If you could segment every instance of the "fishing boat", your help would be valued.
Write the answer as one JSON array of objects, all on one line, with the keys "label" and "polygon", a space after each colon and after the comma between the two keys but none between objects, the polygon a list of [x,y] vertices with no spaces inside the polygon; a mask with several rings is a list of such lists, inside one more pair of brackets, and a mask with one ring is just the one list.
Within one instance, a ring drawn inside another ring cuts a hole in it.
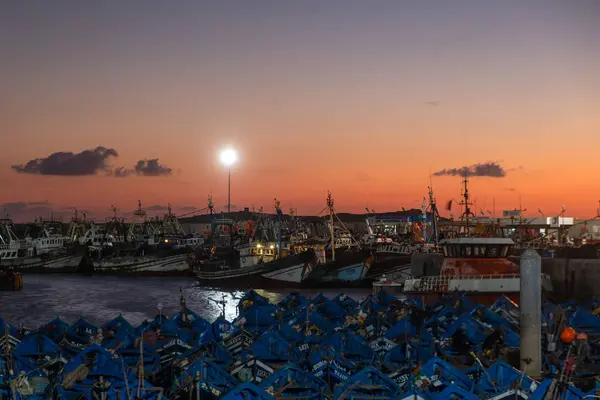
[{"label": "fishing boat", "polygon": [[[520,267],[507,258],[515,244],[513,239],[495,236],[493,232],[476,236],[468,236],[465,229],[465,236],[461,237],[445,239],[439,243],[444,256],[439,274],[426,276],[406,277],[402,280],[386,281],[381,281],[374,284],[375,290],[386,290],[396,294],[400,290],[403,295],[420,297],[429,303],[439,301],[442,296],[455,293],[466,295],[483,304],[491,304],[503,295],[518,303],[520,288]],[[473,204],[469,202],[468,177],[464,177],[464,199],[461,203],[465,208],[463,215],[466,227],[468,227],[468,218],[472,215],[469,206]],[[542,282],[544,289],[551,290],[551,282],[547,276],[542,276]]]},{"label": "fishing boat", "polygon": [[69,253],[64,244],[65,239],[62,235],[51,229],[49,224],[39,223],[36,237],[32,238],[19,239],[15,233],[13,221],[9,218],[0,219],[0,267],[6,267],[16,272],[30,272],[34,273],[45,272],[53,272],[57,273],[74,272],[78,269],[83,256],[76,253]]},{"label": "fishing boat", "polygon": [[[335,214],[334,201],[330,192],[328,192],[327,199],[327,206],[329,209],[329,218],[330,240],[328,251],[329,259],[323,263],[317,264],[303,280],[301,284],[310,287],[317,287],[321,288],[354,285],[364,285],[366,276],[370,267],[374,260],[370,250],[361,248],[360,244],[356,241],[342,222]],[[341,234],[336,235],[334,223],[336,217],[344,232]],[[345,238],[344,247],[339,246],[336,242],[336,238]]]},{"label": "fishing boat", "polygon": [[[93,226],[80,241],[88,246],[88,264],[92,264],[90,270],[93,274],[151,276],[194,276],[190,266],[191,255],[194,249],[202,245],[204,240],[193,235],[185,235],[176,217],[171,211],[170,204],[167,212],[162,220],[153,220],[149,219],[139,200],[138,207],[128,228],[125,229],[123,222],[117,218],[116,210],[113,206],[114,215],[110,223],[101,229]],[[121,231],[123,235],[125,243],[120,242]]]},{"label": "fishing boat", "polygon": [[290,245],[290,251],[296,254],[300,254],[311,251],[312,255],[306,262],[297,264],[293,263],[290,266],[278,268],[261,273],[261,286],[276,286],[290,288],[300,286],[303,282],[310,274],[313,268],[325,259],[325,250],[323,246],[311,246],[311,247],[296,245]]},{"label": "fishing boat", "polygon": [[431,301],[438,301],[440,296],[446,293],[460,292],[476,298],[475,300],[484,304],[492,304],[500,295],[505,295],[514,301],[519,302],[520,280],[519,267],[507,259],[509,248],[515,244],[510,238],[480,237],[469,237],[443,240],[440,244],[444,253],[444,258],[440,275],[435,276],[412,277],[405,280],[403,290],[404,294],[426,297]]},{"label": "fishing boat", "polygon": [[313,251],[309,250],[296,254],[287,254],[283,251],[278,258],[276,254],[276,246],[272,244],[259,244],[239,249],[221,249],[215,248],[210,258],[200,261],[194,272],[200,284],[212,287],[234,286],[238,288],[264,287],[285,287],[287,282],[283,279],[272,279],[270,278],[283,276],[289,271],[296,271],[310,268],[309,266],[314,263],[315,256]]},{"label": "fishing boat", "polygon": [[[285,287],[292,283],[296,275],[304,270],[310,270],[312,265],[316,263],[314,251],[310,248],[301,246],[292,246],[284,244],[282,237],[282,214],[279,201],[275,200],[275,207],[277,219],[276,230],[277,242],[262,241],[251,234],[246,243],[235,246],[233,242],[233,221],[222,218],[213,220],[211,226],[211,236],[213,244],[207,257],[199,257],[194,270],[200,284],[212,287],[225,287],[234,286],[238,288],[265,287]],[[265,231],[262,237],[269,237],[266,227],[271,226],[267,223],[263,222],[256,228],[260,231]],[[291,273],[291,279],[285,279]]]}]

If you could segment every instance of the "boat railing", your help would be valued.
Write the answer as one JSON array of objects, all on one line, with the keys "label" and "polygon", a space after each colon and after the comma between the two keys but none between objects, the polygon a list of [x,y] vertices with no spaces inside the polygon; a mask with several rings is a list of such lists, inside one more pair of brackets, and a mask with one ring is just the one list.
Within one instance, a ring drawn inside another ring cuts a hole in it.
[{"label": "boat railing", "polygon": [[10,243],[4,244],[0,244],[0,250],[14,250],[16,251],[21,249],[22,248],[19,243],[12,242]]},{"label": "boat railing", "polygon": [[442,275],[418,277],[408,277],[404,282],[405,291],[416,292],[447,292],[451,281],[455,283],[462,280],[486,280],[509,279],[520,279],[520,273],[510,273],[508,274],[485,274],[463,275]]}]

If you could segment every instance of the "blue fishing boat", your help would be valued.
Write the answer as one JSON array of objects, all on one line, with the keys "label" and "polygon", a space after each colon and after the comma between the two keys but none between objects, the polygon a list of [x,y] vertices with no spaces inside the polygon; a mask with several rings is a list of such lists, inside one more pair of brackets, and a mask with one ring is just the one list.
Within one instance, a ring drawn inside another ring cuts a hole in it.
[{"label": "blue fishing boat", "polygon": [[351,376],[359,369],[356,364],[346,358],[342,358],[340,354],[334,349],[330,347],[326,347],[315,344],[310,350],[308,357],[308,362],[312,374],[317,377],[328,383],[328,387],[332,388],[336,385],[347,380]]},{"label": "blue fishing boat", "polygon": [[84,320],[81,318],[77,321],[66,330],[59,344],[66,354],[72,357],[76,355],[88,345],[89,345],[93,337],[98,336],[98,328]]},{"label": "blue fishing boat", "polygon": [[206,357],[202,357],[185,366],[184,370],[177,376],[174,391],[180,395],[191,398],[218,398],[229,392],[238,385],[238,381],[219,366]]},{"label": "blue fishing boat", "polygon": [[157,374],[161,366],[161,362],[159,354],[156,352],[156,348],[151,344],[143,341],[139,336],[133,343],[121,347],[118,352],[123,361],[125,366],[137,371],[142,368],[145,376],[151,376]]},{"label": "blue fishing boat", "polygon": [[246,382],[241,384],[226,395],[221,400],[275,400],[275,398],[269,394],[259,387],[249,382]]},{"label": "blue fishing boat", "polygon": [[[488,308],[458,296],[424,306],[420,300],[402,301],[377,293],[358,303],[341,295],[331,300],[321,294],[310,300],[295,293],[273,306],[255,292],[245,296],[241,315],[232,323],[221,317],[210,323],[186,308],[184,298],[180,312],[169,318],[162,314],[135,327],[120,316],[103,325],[101,330],[81,319],[69,327],[59,317],[33,331],[17,330],[0,318],[3,348],[0,354],[0,395],[13,399],[94,399],[100,395],[109,400],[121,400],[127,398],[156,399],[161,395],[172,400],[234,396],[261,399],[265,396],[286,399],[378,398],[439,400],[452,399],[474,400],[561,399],[581,400],[594,392],[592,380],[599,374],[596,365],[600,359],[600,344],[584,335],[575,336],[574,342],[556,340],[560,321],[570,321],[572,326],[595,338],[600,318],[597,301],[580,306],[570,301],[560,306],[543,303],[543,347],[553,347],[552,353],[543,352],[543,369],[552,377],[539,382],[516,369],[519,337],[515,316],[519,313],[517,304],[501,299]],[[489,351],[492,335],[502,332],[502,352]],[[251,382],[257,385],[238,386],[239,382]]]},{"label": "blue fishing boat", "polygon": [[277,331],[270,331],[262,335],[253,343],[251,351],[255,357],[268,364],[273,366],[290,363],[298,363],[302,360],[302,355],[296,346],[289,342]]},{"label": "blue fishing boat", "polygon": [[360,367],[361,366],[367,364],[372,364],[375,358],[375,353],[367,343],[356,335],[351,332],[345,331],[338,331],[322,339],[322,345],[335,349],[336,353]]},{"label": "blue fishing boat", "polygon": [[278,370],[271,376],[261,382],[259,386],[267,392],[278,399],[295,400],[305,399],[312,400],[326,400],[325,392],[328,385],[325,382],[295,365],[287,365]]},{"label": "blue fishing boat", "polygon": [[278,307],[270,304],[268,305],[258,305],[246,310],[240,314],[240,316],[234,320],[233,324],[238,327],[241,327],[254,334],[261,334],[277,325],[279,315]]},{"label": "blue fishing boat", "polygon": [[231,369],[231,375],[237,378],[241,382],[250,382],[259,383],[273,374],[274,369],[266,363],[258,359],[251,354],[244,351],[241,355],[241,359],[234,364]]},{"label": "blue fishing boat", "polygon": [[7,348],[14,348],[20,341],[19,337],[20,337],[18,330],[14,327],[6,322],[3,318],[0,317],[0,354],[4,354]]},{"label": "blue fishing boat", "polygon": [[[130,388],[137,388],[144,389],[153,387],[147,382],[140,382],[132,372],[127,370],[123,362],[105,349],[97,345],[92,345],[82,351],[72,361],[65,365],[65,369],[58,392],[61,399],[93,399],[96,394],[92,389],[96,388],[106,393],[109,399],[126,398],[130,396]],[[158,393],[143,391],[145,398],[155,398]]]},{"label": "blue fishing boat", "polygon": [[253,335],[248,331],[244,329],[241,329],[236,332],[225,339],[223,343],[224,347],[234,356],[236,356],[244,350],[250,349],[254,341]]},{"label": "blue fishing boat", "polygon": [[28,335],[15,347],[14,352],[16,354],[31,361],[35,365],[40,366],[44,364],[49,360],[58,357],[62,355],[62,348],[44,334],[38,331],[29,335]]},{"label": "blue fishing boat", "polygon": [[373,259],[368,250],[349,250],[345,251],[340,251],[335,253],[335,258],[323,264],[319,264],[313,268],[306,278],[302,281],[302,285],[308,287],[317,287],[321,288],[346,286],[351,285],[366,285],[365,278],[368,272]]},{"label": "blue fishing boat", "polygon": [[267,298],[259,294],[255,290],[251,290],[246,292],[239,301],[237,306],[238,312],[241,315],[254,307],[261,306],[267,306],[272,305]]},{"label": "blue fishing boat", "polygon": [[369,366],[352,376],[342,384],[336,387],[333,394],[337,398],[395,398],[400,392],[399,387],[387,376],[380,371],[370,366]]},{"label": "blue fishing boat", "polygon": [[46,324],[39,328],[41,331],[52,340],[58,344],[62,339],[62,338],[69,327],[69,325],[58,317]]}]

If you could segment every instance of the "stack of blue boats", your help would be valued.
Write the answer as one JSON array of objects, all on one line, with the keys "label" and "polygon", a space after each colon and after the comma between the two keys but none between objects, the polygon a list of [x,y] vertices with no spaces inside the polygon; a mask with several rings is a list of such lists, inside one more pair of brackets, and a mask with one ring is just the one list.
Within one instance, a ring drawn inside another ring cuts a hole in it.
[{"label": "stack of blue boats", "polygon": [[[582,399],[595,394],[595,388],[582,391],[566,381],[558,382],[560,367],[544,356],[545,369],[555,376],[536,381],[500,359],[492,359],[481,345],[493,329],[502,328],[505,354],[519,347],[518,306],[502,297],[490,308],[463,298],[425,307],[417,302],[401,301],[382,292],[358,302],[342,293],[331,300],[322,295],[309,299],[297,293],[291,294],[277,305],[251,290],[238,304],[239,317],[230,322],[221,317],[211,323],[187,308],[183,299],[180,312],[170,318],[162,315],[134,327],[120,315],[98,328],[82,319],[70,325],[58,318],[33,331],[19,330],[0,318],[0,399],[210,399],[214,398],[254,400],[265,399],[411,399],[416,400],[459,399]],[[596,316],[597,303],[579,306],[569,303],[558,306],[549,303],[544,305],[544,347],[552,347],[555,357],[564,357],[567,347],[553,339],[557,312],[565,316],[572,327],[589,335],[591,349],[589,357],[593,360],[599,352],[593,339],[600,338],[600,317]],[[462,364],[450,345],[451,338],[460,328],[472,345],[473,364]],[[594,373],[578,370],[576,374],[585,375]]]}]

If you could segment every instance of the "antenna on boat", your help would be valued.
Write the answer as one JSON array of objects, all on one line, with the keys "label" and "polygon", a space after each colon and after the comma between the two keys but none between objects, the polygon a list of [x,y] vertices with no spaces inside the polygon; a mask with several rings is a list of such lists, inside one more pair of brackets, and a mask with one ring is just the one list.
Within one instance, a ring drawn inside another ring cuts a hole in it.
[{"label": "antenna on boat", "polygon": [[437,221],[439,217],[439,212],[437,208],[436,201],[432,188],[431,175],[430,176],[430,185],[428,188],[429,202],[429,206],[431,218],[432,234],[435,247],[439,246],[438,245]]},{"label": "antenna on boat", "polygon": [[463,200],[458,203],[461,207],[464,206],[464,211],[461,217],[465,222],[465,231],[468,231],[469,223],[469,216],[476,217],[471,210],[470,206],[475,204],[469,200],[469,193],[468,184],[469,182],[468,171],[465,171],[464,176],[462,194]]},{"label": "antenna on boat", "polygon": [[111,209],[113,212],[113,221],[117,222],[116,221],[118,220],[117,215],[117,210],[118,212],[117,208],[113,205],[111,205]]},{"label": "antenna on boat", "polygon": [[277,225],[278,223],[277,240],[278,244],[277,245],[277,258],[281,258],[281,239],[282,211],[280,205],[280,201],[276,198],[274,199],[275,203],[275,208],[278,219]]},{"label": "antenna on boat", "polygon": [[334,201],[332,197],[331,191],[327,191],[327,207],[329,208],[330,220],[330,227],[331,243],[332,261],[335,261],[335,250],[334,227]]},{"label": "antenna on boat", "polygon": [[214,206],[212,198],[212,195],[209,195],[208,198],[208,207],[210,214],[211,218],[213,216],[213,212]]}]

